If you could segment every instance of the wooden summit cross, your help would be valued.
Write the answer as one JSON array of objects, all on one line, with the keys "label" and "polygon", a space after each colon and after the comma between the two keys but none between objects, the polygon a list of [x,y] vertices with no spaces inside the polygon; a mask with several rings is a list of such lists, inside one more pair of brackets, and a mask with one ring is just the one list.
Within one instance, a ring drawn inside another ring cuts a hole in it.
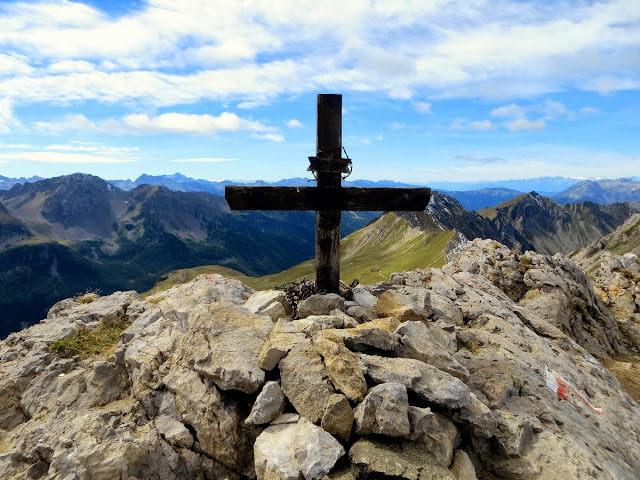
[{"label": "wooden summit cross", "polygon": [[315,157],[309,157],[310,165],[308,170],[313,172],[317,182],[317,187],[227,186],[225,190],[225,197],[232,210],[316,210],[316,216],[316,291],[320,293],[338,293],[340,276],[339,259],[339,251],[341,211],[423,211],[429,202],[431,190],[427,188],[341,188],[342,174],[351,172],[351,159],[342,159],[342,96],[333,94],[320,94],[317,98],[317,152]]}]

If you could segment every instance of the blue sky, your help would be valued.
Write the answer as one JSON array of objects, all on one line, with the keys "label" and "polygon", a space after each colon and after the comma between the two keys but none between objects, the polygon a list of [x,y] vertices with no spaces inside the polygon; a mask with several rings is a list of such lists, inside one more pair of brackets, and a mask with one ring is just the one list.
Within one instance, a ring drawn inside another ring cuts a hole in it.
[{"label": "blue sky", "polygon": [[202,179],[273,180],[306,175],[307,157],[315,154],[315,107],[317,93],[343,94],[343,143],[354,163],[352,179],[389,180],[418,183],[560,176],[613,178],[640,175],[640,2],[636,0],[584,1],[430,0],[261,0],[37,1],[17,2],[0,0],[0,176],[53,176],[83,171],[111,179],[134,179],[142,173],[158,175],[177,172]]}]

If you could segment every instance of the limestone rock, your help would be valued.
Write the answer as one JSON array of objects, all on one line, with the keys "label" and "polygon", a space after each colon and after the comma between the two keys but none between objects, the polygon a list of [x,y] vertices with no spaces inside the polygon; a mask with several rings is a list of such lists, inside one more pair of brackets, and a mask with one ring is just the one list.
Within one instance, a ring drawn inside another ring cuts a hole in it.
[{"label": "limestone rock", "polygon": [[379,317],[394,317],[402,321],[426,321],[428,318],[428,313],[424,305],[420,306],[408,296],[397,290],[386,290],[379,298],[376,306]]},{"label": "limestone rock", "polygon": [[[359,324],[336,308],[322,315],[339,318],[331,328],[305,329],[314,321],[297,323],[250,313],[244,305],[254,292],[240,283],[209,274],[143,301],[130,291],[97,298],[86,304],[75,298],[58,303],[44,322],[0,340],[0,478],[11,480],[27,478],[73,479],[78,478],[168,479],[201,478],[235,479],[256,477],[254,447],[265,425],[245,424],[265,379],[279,381],[297,411],[273,419],[269,428],[294,429],[311,417],[343,441],[354,442],[349,459],[334,463],[340,452],[330,455],[308,451],[316,434],[334,445],[339,443],[321,428],[295,437],[289,458],[270,472],[275,476],[345,478],[453,478],[444,467],[456,448],[464,448],[472,463],[460,452],[453,453],[452,472],[473,479],[472,464],[479,478],[516,478],[526,480],[554,480],[558,478],[632,479],[640,469],[640,406],[593,355],[614,355],[632,347],[633,320],[614,319],[581,270],[561,256],[518,255],[496,242],[472,241],[444,268],[394,274],[393,282],[362,288],[380,295],[389,290],[399,292],[421,307],[430,298],[429,322],[400,325],[399,319],[383,318]],[[346,440],[351,425],[349,408],[364,398],[367,381],[372,391],[388,382],[401,384],[408,394],[409,439],[378,435]],[[129,324],[114,349],[96,358],[62,358],[49,350],[54,341],[112,320]],[[621,296],[631,283],[632,256],[612,259],[616,266],[607,292]],[[449,357],[470,373],[464,382],[443,370],[453,371]],[[400,354],[422,358],[395,358]]]},{"label": "limestone rock", "polygon": [[258,425],[268,423],[281,416],[284,412],[286,401],[279,384],[274,381],[265,383],[255,402],[249,415],[245,421],[246,424]]},{"label": "limestone rock", "polygon": [[364,376],[366,369],[361,360],[354,354],[344,346],[328,339],[322,336],[319,336],[313,339],[313,345],[315,349],[322,357],[326,373],[334,387],[352,401],[361,401],[364,397],[367,391],[367,384]]},{"label": "limestone rock", "polygon": [[344,302],[346,301],[340,295],[333,293],[331,294],[322,294],[313,295],[308,298],[301,301],[298,306],[298,315],[300,319],[305,318],[310,315],[326,315],[336,308],[344,311],[345,309]]},{"label": "limestone rock", "polygon": [[349,402],[345,396],[340,394],[335,394],[330,397],[321,422],[321,427],[343,443],[347,443],[350,437],[354,419],[354,413]]},{"label": "limestone rock", "polygon": [[344,320],[341,316],[327,315],[309,315],[302,319],[290,322],[290,326],[309,338],[319,331],[321,330],[337,328],[342,328],[344,324]]},{"label": "limestone rock", "polygon": [[391,317],[376,319],[372,321],[358,325],[354,328],[328,331],[326,333],[341,341],[347,347],[351,350],[360,352],[369,351],[384,351],[389,352],[393,351],[397,342],[397,338],[393,337],[393,333],[400,323],[397,319]]},{"label": "limestone rock", "polygon": [[255,427],[245,425],[244,421],[248,413],[248,406],[232,392],[219,391],[212,379],[203,377],[193,370],[180,365],[174,365],[164,379],[163,384],[171,395],[175,411],[174,415],[186,426],[188,425],[196,434],[198,450],[213,458],[218,462],[238,472],[242,472],[252,464],[252,446],[259,432]]},{"label": "limestone rock", "polygon": [[357,285],[353,290],[353,298],[356,303],[368,309],[375,310],[378,302],[378,298],[361,285]]},{"label": "limestone rock", "polygon": [[376,310],[365,307],[361,305],[355,305],[347,308],[346,313],[350,316],[356,319],[359,323],[363,323],[371,321],[378,317]]},{"label": "limestone rock", "polygon": [[179,351],[180,355],[195,368],[197,372],[212,379],[222,390],[237,390],[247,393],[254,393],[264,384],[264,372],[259,366],[259,356],[273,326],[270,318],[253,314],[240,315],[238,309],[223,302],[219,302],[208,306],[196,307],[190,317],[190,328]]},{"label": "limestone rock", "polygon": [[193,445],[194,440],[192,435],[182,423],[167,415],[159,415],[154,421],[155,426],[158,431],[158,433],[170,443],[178,447],[189,448]]},{"label": "limestone rock", "polygon": [[293,312],[291,307],[287,301],[284,292],[273,290],[257,291],[250,297],[244,305],[244,307],[253,313],[267,315],[274,321],[292,314]]},{"label": "limestone rock", "polygon": [[396,354],[400,357],[417,359],[434,366],[441,370],[465,381],[468,379],[469,374],[467,369],[463,366],[436,341],[431,334],[429,329],[423,322],[409,321],[400,325],[393,334],[399,339],[395,349]]},{"label": "limestone rock", "polygon": [[432,463],[429,453],[424,447],[418,444],[407,442],[399,446],[395,444],[386,444],[378,440],[364,438],[357,441],[348,452],[355,478],[371,479],[375,478],[382,479],[389,478],[407,480],[457,480],[455,476],[448,470]]},{"label": "limestone rock", "polygon": [[474,467],[468,455],[465,451],[461,450],[456,450],[454,453],[453,461],[450,468],[451,472],[455,475],[458,480],[477,480],[476,472]]},{"label": "limestone rock", "polygon": [[371,388],[364,400],[355,408],[355,432],[360,435],[379,434],[391,437],[398,437],[405,438],[409,436],[410,428],[408,413],[409,404],[406,387],[402,384],[389,382]]},{"label": "limestone rock", "polygon": [[279,366],[281,377],[281,387],[285,395],[300,415],[308,419],[315,424],[320,423],[330,398],[335,392],[328,380],[322,358],[308,340],[297,344],[286,357],[281,360]]},{"label": "limestone rock", "polygon": [[359,358],[363,361],[367,368],[367,375],[377,383],[395,382],[400,383],[426,401],[452,409],[457,409],[470,406],[471,400],[470,392],[462,381],[432,366],[418,360],[401,358],[386,358],[362,354],[358,354]]},{"label": "limestone rock", "polygon": [[298,328],[293,328],[289,322],[278,321],[274,326],[267,340],[260,351],[258,362],[260,368],[269,371],[273,370],[278,364],[282,358],[284,358],[293,347],[305,339],[305,334],[298,331]]},{"label": "limestone rock", "polygon": [[459,438],[459,433],[453,422],[448,418],[443,415],[432,412],[430,408],[421,408],[410,406],[408,411],[411,428],[411,432],[408,438],[425,445],[426,449],[430,452],[436,464],[444,468],[448,468],[453,458],[454,449],[458,446]]},{"label": "limestone rock", "polygon": [[302,478],[306,480],[317,480],[323,478],[333,467],[339,458],[345,454],[344,448],[331,435],[304,418],[300,418],[297,423],[293,423],[271,426],[264,430],[256,440],[254,448],[257,480],[298,480]]}]

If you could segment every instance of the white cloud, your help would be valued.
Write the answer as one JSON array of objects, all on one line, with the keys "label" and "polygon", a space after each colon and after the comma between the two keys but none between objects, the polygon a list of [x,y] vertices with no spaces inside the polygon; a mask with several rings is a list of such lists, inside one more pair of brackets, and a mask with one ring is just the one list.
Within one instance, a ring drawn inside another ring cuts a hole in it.
[{"label": "white cloud", "polygon": [[592,107],[584,107],[580,109],[580,113],[585,114],[596,114],[600,113],[600,110],[598,108]]},{"label": "white cloud", "polygon": [[407,100],[412,98],[416,94],[415,90],[409,87],[405,86],[397,86],[390,89],[388,93],[389,97],[394,99]]},{"label": "white cloud", "polygon": [[414,102],[413,104],[415,109],[419,112],[422,113],[431,113],[431,107],[432,107],[431,103],[425,102]]},{"label": "white cloud", "polygon": [[406,128],[408,126],[404,123],[400,122],[392,122],[391,124],[391,128],[395,130],[402,129]]},{"label": "white cloud", "polygon": [[259,138],[275,142],[283,142],[285,141],[284,137],[280,134],[255,134],[254,137]]},{"label": "white cloud", "polygon": [[63,153],[55,152],[29,151],[24,152],[8,153],[0,153],[0,160],[14,160],[29,161],[45,163],[76,164],[121,164],[131,162],[136,160],[122,158],[106,157],[88,154]]},{"label": "white cloud", "polygon": [[28,64],[28,58],[23,55],[15,54],[8,55],[6,54],[0,54],[0,76],[5,75],[24,75],[31,74],[35,69]]},{"label": "white cloud", "polygon": [[8,99],[0,99],[0,134],[7,134],[12,132],[21,126],[20,122],[18,120],[14,115],[12,102]]},{"label": "white cloud", "polygon": [[469,123],[469,127],[471,130],[484,131],[492,130],[494,127],[491,121],[489,120],[485,120],[481,121],[473,121]]},{"label": "white cloud", "polygon": [[124,124],[138,131],[153,132],[164,132],[201,135],[212,134],[223,131],[232,131],[268,132],[276,130],[259,122],[242,118],[233,113],[223,112],[220,116],[174,113],[166,113],[152,118],[145,114],[133,114],[126,116],[123,120]]},{"label": "white cloud", "polygon": [[0,148],[5,149],[28,149],[33,148],[31,145],[25,144],[0,144]]},{"label": "white cloud", "polygon": [[490,112],[490,116],[495,117],[493,116],[514,117],[521,117],[525,116],[525,112],[524,108],[516,104],[511,104],[504,106],[498,107],[494,109]]},{"label": "white cloud", "polygon": [[115,147],[96,144],[90,144],[80,145],[76,144],[72,145],[64,144],[54,144],[43,147],[47,150],[74,152],[89,152],[101,154],[127,154],[139,151],[139,147]]},{"label": "white cloud", "polygon": [[546,124],[544,119],[539,119],[534,121],[530,121],[523,117],[514,119],[506,124],[508,129],[512,131],[516,131],[527,130],[531,131],[538,130],[542,130],[546,128]]},{"label": "white cloud", "polygon": [[237,160],[233,158],[186,158],[184,159],[177,159],[169,161],[175,163],[215,163],[232,162]]},{"label": "white cloud", "polygon": [[473,121],[469,121],[466,119],[457,119],[449,125],[449,129],[454,130],[463,130],[486,131],[493,130],[496,126],[489,120]]},{"label": "white cloud", "polygon": [[335,1],[289,0],[252,2],[249,11],[245,2],[203,2],[199,0],[152,0],[121,16],[108,15],[89,5],[68,1],[43,0],[39,2],[3,2],[0,29],[0,72],[11,75],[0,83],[0,94],[24,101],[71,102],[93,99],[105,102],[133,102],[164,106],[191,103],[205,98],[240,102],[242,109],[265,103],[279,95],[327,89],[382,92],[392,98],[409,100],[417,95],[519,98],[577,88],[607,93],[622,89],[640,89],[637,67],[640,38],[638,0],[611,0],[604,2],[525,2],[502,0],[497,4],[456,0],[339,3]]},{"label": "white cloud", "polygon": [[81,114],[67,114],[62,121],[45,122],[43,121],[34,122],[32,125],[39,131],[45,134],[52,135],[59,135],[68,130],[97,130],[98,128],[95,123],[91,121],[85,116]]},{"label": "white cloud", "polygon": [[607,95],[613,92],[625,90],[635,90],[640,89],[640,81],[632,78],[621,78],[610,76],[604,76],[596,78],[587,81],[584,87],[588,90],[592,90],[604,95]]},{"label": "white cloud", "polygon": [[[542,103],[523,106],[514,103],[495,108],[490,112],[490,116],[495,117],[506,117],[512,119],[503,124],[511,131],[532,130],[542,130],[546,128],[546,122],[558,119],[560,117],[564,117],[572,119],[576,116],[566,108],[563,103],[547,99]],[[535,120],[529,120],[526,116],[533,112],[538,115],[542,114],[543,116]]]},{"label": "white cloud", "polygon": [[569,112],[565,106],[560,102],[547,99],[539,108],[547,117],[549,119],[554,119],[561,116],[568,116]]},{"label": "white cloud", "polygon": [[483,163],[488,164],[495,163],[499,163],[506,162],[506,160],[502,158],[498,157],[487,156],[479,152],[475,152],[472,154],[459,155],[455,156],[455,160],[461,160],[466,162]]},{"label": "white cloud", "polygon": [[290,128],[298,128],[303,127],[303,123],[296,119],[292,119],[286,122],[285,121],[286,126]]},{"label": "white cloud", "polygon": [[85,61],[81,61],[65,60],[67,61],[58,62],[51,64],[48,68],[49,71],[53,73],[82,73],[91,72],[95,71],[95,66],[91,63]]}]

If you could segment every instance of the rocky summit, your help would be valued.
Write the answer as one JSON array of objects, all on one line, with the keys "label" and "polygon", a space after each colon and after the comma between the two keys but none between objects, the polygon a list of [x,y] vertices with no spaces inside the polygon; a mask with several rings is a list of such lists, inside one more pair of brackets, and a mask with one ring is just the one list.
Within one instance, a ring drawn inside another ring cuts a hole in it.
[{"label": "rocky summit", "polygon": [[[282,291],[255,292],[240,282],[207,274],[142,301],[135,292],[118,292],[106,297],[86,296],[60,301],[39,324],[11,335],[0,344],[0,478],[41,479],[343,479],[636,479],[640,466],[640,406],[601,363],[613,355],[637,353],[639,345],[596,294],[587,275],[566,257],[516,253],[492,240],[474,240],[443,268],[393,274],[389,282],[357,287],[345,298],[335,295],[312,296],[297,305],[300,318],[295,319]],[[125,328],[105,354],[64,353],[61,343],[110,324],[121,324]]]}]

